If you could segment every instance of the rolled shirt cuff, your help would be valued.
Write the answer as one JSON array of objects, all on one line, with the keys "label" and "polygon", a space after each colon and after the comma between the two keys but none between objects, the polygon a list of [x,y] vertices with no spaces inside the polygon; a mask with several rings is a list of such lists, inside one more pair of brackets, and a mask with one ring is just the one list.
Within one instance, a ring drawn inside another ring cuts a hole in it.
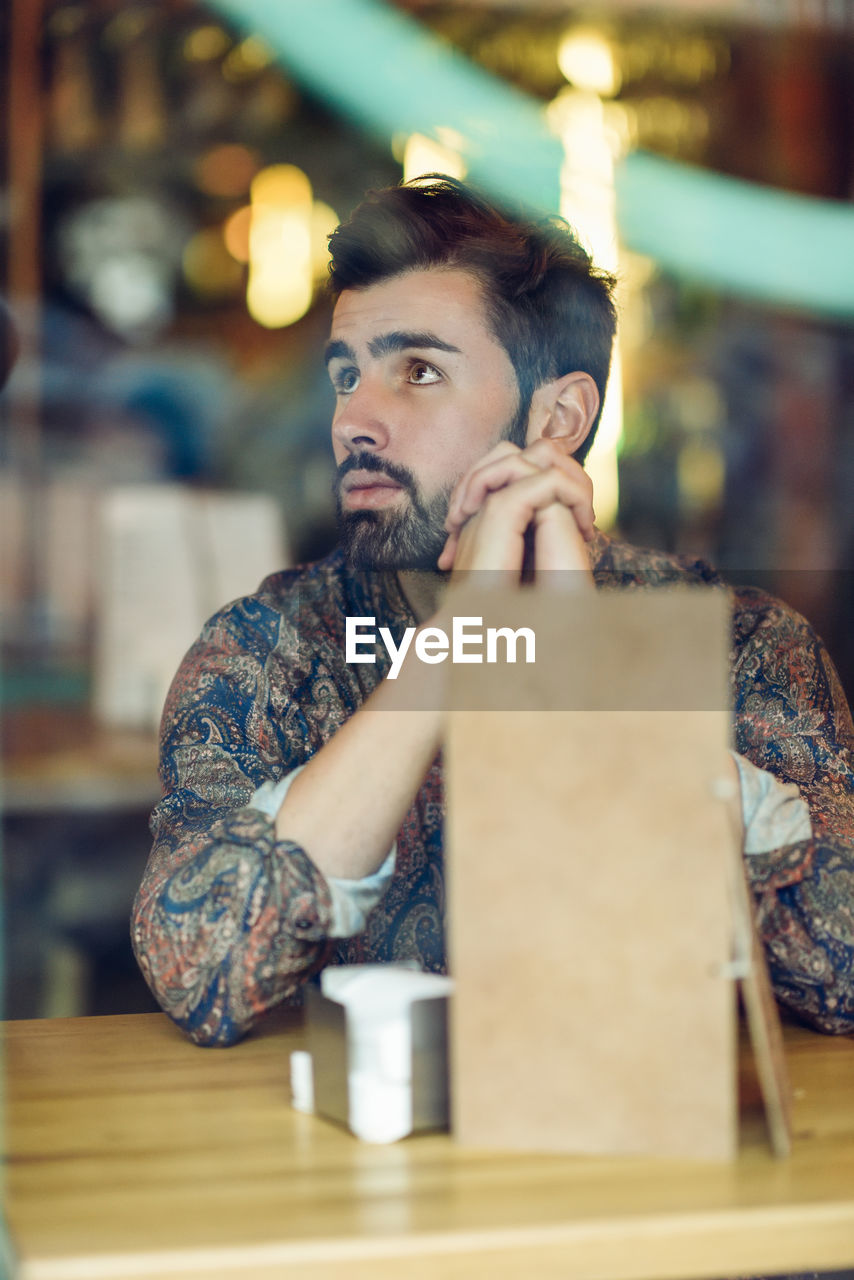
[{"label": "rolled shirt cuff", "polygon": [[[329,936],[335,938],[352,937],[364,930],[368,914],[380,900],[390,884],[395,866],[397,847],[396,840],[381,866],[368,876],[355,880],[333,877],[322,872],[331,892],[332,916]],[[247,804],[274,819],[293,781],[305,766],[302,764],[277,781],[268,780],[259,787]]]},{"label": "rolled shirt cuff", "polygon": [[740,776],[742,813],[744,825],[744,854],[757,855],[811,838],[813,833],[809,810],[796,784],[783,782],[773,774],[756,766],[742,755],[732,752]]}]

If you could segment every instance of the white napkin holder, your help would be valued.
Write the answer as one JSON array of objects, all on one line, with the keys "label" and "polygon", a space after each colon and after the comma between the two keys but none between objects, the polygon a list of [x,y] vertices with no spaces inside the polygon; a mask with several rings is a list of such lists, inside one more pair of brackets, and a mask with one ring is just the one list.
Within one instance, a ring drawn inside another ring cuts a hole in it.
[{"label": "white napkin holder", "polygon": [[419,1130],[448,1127],[449,1116],[447,1033],[448,1001],[453,981],[445,976],[424,973],[406,965],[331,966],[322,972],[320,989],[312,985],[306,988],[307,1054],[292,1054],[291,1075],[295,1108],[314,1112],[345,1125],[355,1136],[372,1143],[390,1143]]}]

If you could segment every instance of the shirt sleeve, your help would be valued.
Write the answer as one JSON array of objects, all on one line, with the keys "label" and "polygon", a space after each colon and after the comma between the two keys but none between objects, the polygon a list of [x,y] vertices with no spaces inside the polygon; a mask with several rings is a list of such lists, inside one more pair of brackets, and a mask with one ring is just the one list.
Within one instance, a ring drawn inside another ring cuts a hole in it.
[{"label": "shirt sleeve", "polygon": [[[389,853],[377,871],[362,878],[353,880],[337,877],[325,876],[330,892],[332,913],[330,936],[337,939],[355,936],[365,929],[369,913],[380,900],[391,882],[396,861],[397,845],[395,840]],[[300,766],[277,782],[264,782],[250,801],[250,807],[258,809],[274,820],[293,781],[305,766]]]},{"label": "shirt sleeve", "polygon": [[[292,995],[326,962],[334,913],[330,886],[298,843],[277,839],[271,816],[251,803],[263,784],[306,762],[321,741],[302,725],[299,706],[286,704],[275,717],[270,711],[270,671],[282,663],[276,652],[278,615],[254,602],[249,606],[234,605],[210,622],[183,662],[167,698],[161,729],[161,777],[165,795],[152,814],[153,847],[132,912],[132,943],[143,974],[163,1009],[199,1044],[229,1044],[240,1038],[261,1014]],[[293,733],[279,731],[294,720]]]},{"label": "shirt sleeve", "polygon": [[[745,866],[754,897],[757,922],[777,1000],[811,1025],[826,1032],[854,1032],[854,728],[839,678],[823,644],[806,621],[787,606],[761,592],[743,589],[737,596],[733,674],[737,752],[759,770],[772,774],[785,789],[774,798],[754,776],[748,778],[748,806],[755,789],[756,819],[776,837],[774,847],[746,848]],[[796,789],[808,809],[810,830],[799,828],[792,787]],[[747,834],[758,836],[759,828],[751,819]]]}]

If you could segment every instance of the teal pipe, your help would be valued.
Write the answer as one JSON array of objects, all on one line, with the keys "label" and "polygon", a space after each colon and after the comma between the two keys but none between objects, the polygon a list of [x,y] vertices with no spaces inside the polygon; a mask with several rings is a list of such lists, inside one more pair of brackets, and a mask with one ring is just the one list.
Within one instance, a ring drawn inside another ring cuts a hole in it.
[{"label": "teal pipe", "polygon": [[287,71],[337,110],[387,142],[394,134],[418,132],[436,138],[436,128],[450,127],[464,137],[463,153],[471,179],[501,199],[521,201],[552,212],[559,208],[559,176],[563,153],[560,141],[546,131],[543,105],[472,64],[467,58],[413,20],[377,0],[214,0],[214,6],[241,32],[258,35],[268,44]]},{"label": "teal pipe", "polygon": [[[236,29],[262,37],[288,72],[341,113],[387,141],[396,133],[419,132],[436,138],[438,128],[450,127],[464,138],[462,151],[471,179],[498,199],[521,201],[550,212],[559,208],[559,174],[564,155],[559,141],[549,133],[542,105],[481,69],[409,17],[376,0],[213,0],[213,4]],[[617,215],[621,238],[629,249],[652,257],[662,270],[713,288],[777,306],[795,308],[838,319],[854,320],[854,209],[850,204],[809,198],[741,181],[638,151],[619,164],[616,177]]]},{"label": "teal pipe", "polygon": [[643,152],[630,153],[616,171],[618,221],[622,240],[629,249],[650,256],[665,270],[735,294],[774,305],[808,310],[844,319],[854,318],[854,208],[849,204],[807,197],[731,178]]}]

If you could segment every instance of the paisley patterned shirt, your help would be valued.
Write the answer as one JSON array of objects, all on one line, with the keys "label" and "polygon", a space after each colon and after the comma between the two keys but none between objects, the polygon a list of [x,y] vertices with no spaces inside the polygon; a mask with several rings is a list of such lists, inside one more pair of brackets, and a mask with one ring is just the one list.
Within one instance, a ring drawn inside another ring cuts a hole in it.
[{"label": "paisley patterned shirt", "polygon": [[[434,761],[400,830],[391,884],[356,938],[330,939],[332,912],[329,886],[300,845],[276,838],[272,819],[249,803],[257,789],[305,763],[361,704],[385,674],[380,648],[376,665],[345,663],[345,616],[373,616],[396,636],[415,622],[394,576],[354,572],[337,552],[312,566],[272,575],[254,595],[229,605],[214,616],[186,657],[169,692],[161,730],[161,774],[164,796],[152,815],[153,850],[134,906],[131,937],[143,973],[164,1010],[199,1044],[229,1044],[242,1036],[265,1011],[298,993],[302,984],[327,964],[414,959],[427,971],[444,972],[443,786],[440,757]],[[811,810],[812,837],[745,860],[777,1000],[814,1026],[828,1032],[854,1031],[854,726],[832,662],[808,623],[786,606],[756,588],[734,590],[731,672],[737,752],[798,788]],[[631,589],[674,582],[719,583],[716,573],[702,562],[631,547],[597,534],[590,552],[597,584]]]}]

